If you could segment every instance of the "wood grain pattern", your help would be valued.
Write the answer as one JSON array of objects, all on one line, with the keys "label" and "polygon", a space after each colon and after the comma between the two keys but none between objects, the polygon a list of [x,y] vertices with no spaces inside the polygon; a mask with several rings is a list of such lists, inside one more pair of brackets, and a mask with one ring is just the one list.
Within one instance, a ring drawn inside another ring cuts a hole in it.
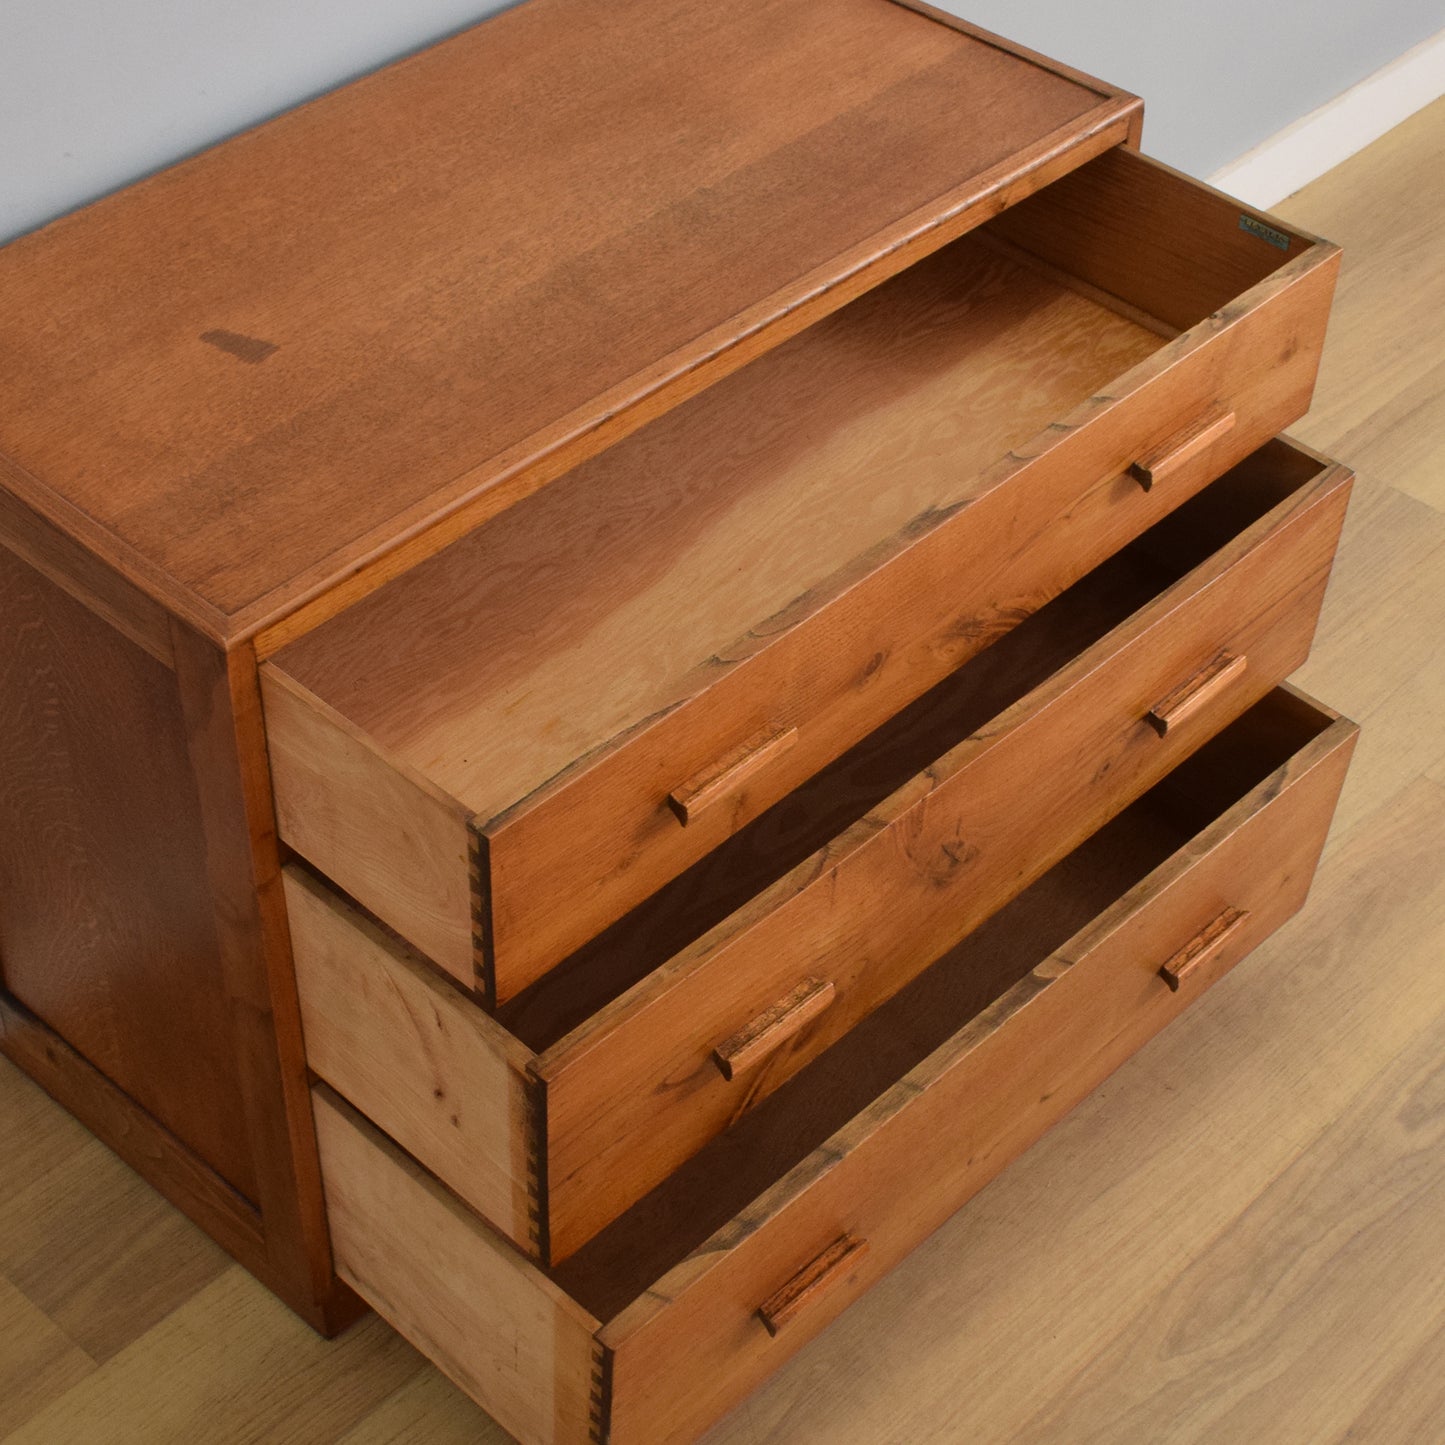
[{"label": "wood grain pattern", "polygon": [[596,1321],[479,1222],[342,1101],[319,1086],[315,1106],[337,1269],[397,1328],[473,1395],[524,1445],[567,1445],[600,1437],[593,1424]]},{"label": "wood grain pattern", "polygon": [[1160,975],[1172,991],[1178,991],[1192,974],[1205,967],[1220,949],[1224,947],[1231,934],[1245,922],[1247,914],[1229,905],[1217,915],[1198,934],[1160,966]]},{"label": "wood grain pattern", "polygon": [[[879,255],[858,253],[844,260],[858,266],[841,282],[834,282],[832,267],[807,278],[809,297],[775,319],[757,315],[745,318],[742,339],[717,350],[666,388],[649,394],[634,408],[619,407],[571,446],[562,446],[526,474],[528,496],[680,403],[716,383],[948,241],[968,231],[1089,157],[1117,144],[1137,143],[1140,106],[1130,100],[1121,119],[1116,105],[1106,102],[1097,109],[1081,134],[1073,123],[1062,126],[1010,163],[994,168],[978,200],[965,198],[961,207],[940,219],[931,207],[908,218],[907,237]],[[472,531],[515,502],[509,491],[499,488],[453,510],[427,530],[415,530],[367,563],[339,574],[330,587],[314,586],[296,609],[245,625],[244,639],[253,641],[263,659]]]},{"label": "wood grain pattern", "polygon": [[[561,1262],[706,1143],[768,1097],[909,979],[1287,672],[1306,653],[1348,491],[1348,473],[1278,442],[1212,486],[967,665],[915,716],[907,715],[803,792],[777,827],[722,851],[693,879],[567,966],[495,1022],[323,888],[307,886],[296,936],[312,1067],[366,1111],[501,1232],[542,1261]],[[1172,679],[1191,679],[1220,648],[1248,650],[1253,666],[1228,691],[1157,737],[1146,725],[1149,706]],[[1024,774],[1042,774],[1023,805],[995,806]],[[1075,766],[1079,754],[1107,760],[1090,774]],[[910,931],[895,929],[898,906],[909,909]]]},{"label": "wood grain pattern", "polygon": [[255,1167],[256,1195],[265,1230],[267,1257],[263,1278],[301,1315],[321,1330],[334,1331],[355,1317],[361,1305],[332,1273],[310,1105],[299,1010],[284,901],[255,657],[249,646],[227,652],[173,618],[172,643],[189,760],[204,834],[204,861],[221,970],[219,1001],[225,1008],[225,1039],[231,1051],[229,1075],[242,1091],[246,1139]]},{"label": "wood grain pattern", "polygon": [[1306,435],[1318,445],[1357,458],[1374,476],[1439,512],[1445,512],[1445,470],[1440,467],[1445,405],[1442,401],[1442,359],[1435,319],[1445,295],[1445,277],[1436,263],[1436,231],[1440,197],[1433,160],[1445,108],[1438,101],[1398,127],[1387,142],[1378,143],[1280,205],[1290,222],[1323,229],[1343,243],[1347,252],[1332,330],[1347,343],[1329,348]]},{"label": "wood grain pattern", "polygon": [[[1353,1146],[1332,1155],[1343,1188],[1356,1197],[1408,1207],[1401,1176],[1381,1160],[1411,1146],[1373,1082],[1424,1033],[1437,1029],[1445,994],[1431,967],[1445,921],[1445,795],[1416,781],[1330,845],[1305,915],[1258,952],[1245,971],[1143,1056],[1027,1170],[941,1239],[883,1310],[892,1319],[943,1262],[965,1252],[972,1262],[934,1296],[948,1315],[947,1335],[968,1326],[986,1328],[987,1352],[962,1339],[946,1356],[970,1372],[1026,1346],[1046,1318],[1062,1319],[1062,1355],[1008,1365],[961,1418],[1002,1439],[1067,1440],[1053,1396],[1073,1398],[1095,1423],[1103,1415],[1072,1386],[1087,1375],[1086,1393],[1128,1418],[1131,1431],[1166,1436],[1214,1401],[1247,1411],[1243,1434],[1268,1418],[1285,1440],[1346,1439],[1374,1384],[1434,1327],[1433,1307],[1407,1291],[1389,1329],[1364,1334],[1352,1327],[1356,1304],[1365,1320],[1376,1318],[1373,1285],[1405,1259],[1428,1281],[1434,1259],[1411,1230],[1339,1235],[1337,1206],[1317,1216],[1272,1187],[1368,1093],[1378,1102],[1372,1130],[1385,1155]],[[1176,1280],[1223,1238],[1243,1247],[1212,1254],[1207,1310],[1197,1287],[1188,1292],[1196,1312],[1188,1325],[1159,1332]],[[922,1433],[946,1440],[946,1392],[929,1384],[940,1358],[924,1343],[925,1367],[896,1375],[900,1387],[925,1390]],[[850,1387],[846,1401],[820,1406],[817,1441],[835,1431],[866,1440],[879,1420]],[[1153,1322],[1154,1362],[1110,1347],[1141,1316]],[[1428,1438],[1429,1378],[1394,1399],[1404,1417],[1421,1410],[1421,1438]],[[1299,1251],[1286,1281],[1262,1245],[1278,1231]],[[1091,1159],[1096,1185],[1082,1198],[1064,1183],[1081,1158]],[[1244,1338],[1258,1365],[1244,1370],[1230,1339]],[[1038,1246],[1039,1230],[1063,1233],[1066,1244]],[[1255,1281],[1274,1281],[1283,1294],[1260,1299]],[[1178,1389],[1179,1369],[1187,1370],[1193,1388]],[[1032,1248],[1010,1243],[1022,1228]],[[1063,1261],[1087,1261],[1074,1277]],[[1089,1371],[1101,1354],[1110,1368]],[[1134,1125],[1119,1132],[1121,1110]]]},{"label": "wood grain pattern", "polygon": [[[1309,717],[1285,701],[1283,726],[1295,728],[1295,752],[1183,847],[951,1038],[709,1240],[599,1328],[594,1316],[521,1261],[365,1121],[322,1089],[316,1102],[329,1198],[341,1215],[337,1254],[357,1286],[524,1439],[584,1438],[575,1421],[559,1421],[552,1382],[567,1382],[575,1411],[584,1354],[576,1331],[598,1332],[607,1416],[588,1425],[619,1444],[686,1440],[813,1333],[941,1219],[1295,908],[1308,888],[1353,740],[1354,726],[1321,712]],[[1239,900],[1252,922],[1177,994],[1153,973],[1187,931],[1212,915],[1221,896]],[[788,1329],[770,1333],[756,1312],[783,1297]],[[870,1248],[833,1250],[840,1232],[821,1233],[831,1218]],[[496,1313],[484,1333],[472,1303],[484,1285]],[[949,1140],[972,1139],[972,1148],[931,1148],[945,1122]],[[519,1317],[534,1331],[521,1354],[512,1347]],[[891,1187],[906,1159],[911,1188]],[[668,1240],[654,1237],[649,1252],[666,1256]],[[827,1292],[808,1290],[817,1275],[829,1278]],[[520,1388],[516,1360],[533,1361]],[[626,1266],[634,1275],[649,1264],[633,1255]],[[808,1310],[786,1308],[794,1295],[808,1299]],[[693,1381],[684,1392],[665,1382]]]},{"label": "wood grain pattern", "polygon": [[[1078,69],[1007,38],[989,32],[950,11],[922,0],[889,0],[894,3],[962,33],[996,46],[1012,54],[1043,65],[1058,74],[1073,78],[1081,84],[1113,93],[1107,83]],[[1142,115],[1142,106],[1132,114],[1128,144],[1137,149]]]},{"label": "wood grain pattern", "polygon": [[1298,447],[1279,444],[1264,448],[1007,632],[890,721],[812,778],[498,1012],[508,1028],[537,1049],[545,1049],[824,846],[938,758],[949,742],[983,727],[1222,547],[1243,528],[1316,477],[1326,463]]},{"label": "wood grain pattern", "polygon": [[[1161,553],[1148,532],[1009,631],[890,721],[792,793],[497,1013],[508,1028],[539,1050],[555,1042],[826,845],[939,757],[951,742],[986,725],[1209,556],[1217,539],[1195,524],[1185,546],[1175,544]],[[1209,506],[1210,490],[1184,508],[1188,514]],[[1255,516],[1269,508],[1267,485],[1256,499]]]},{"label": "wood grain pattern", "polygon": [[667,803],[684,826],[694,822],[709,808],[729,799],[735,802],[743,784],[754,773],[779,757],[797,741],[796,728],[765,730],[684,781],[667,794]]},{"label": "wood grain pattern", "polygon": [[0,1436],[9,1436],[28,1417],[95,1369],[94,1362],[15,1287],[0,1277]]},{"label": "wood grain pattern", "polygon": [[357,1425],[342,1436],[339,1445],[393,1445],[402,1439],[409,1445],[511,1445],[515,1438],[484,1413],[459,1387],[432,1366],[418,1371],[409,1381],[363,1417]]},{"label": "wood grain pattern", "polygon": [[[241,1437],[321,1440],[361,1417],[419,1369],[419,1356],[378,1320],[371,1319],[339,1341],[325,1341],[294,1317],[283,1303],[234,1266],[187,1297],[125,1353],[90,1373],[79,1385],[34,1414],[8,1438],[18,1445],[48,1445],[57,1440],[104,1440],[109,1445],[153,1445],[190,1440],[238,1445]],[[138,1393],[132,1383],[138,1370],[154,1378],[155,1387]],[[250,1427],[238,1430],[233,1422],[244,1413],[250,1415]]]},{"label": "wood grain pattern", "polygon": [[1167,479],[1195,456],[1211,446],[1233,427],[1236,419],[1233,412],[1226,412],[1222,415],[1204,417],[1194,422],[1181,433],[1164,441],[1161,445],[1132,463],[1129,471],[1146,490]]},{"label": "wood grain pattern", "polygon": [[[1241,206],[1237,200],[1154,160],[1146,162],[1130,151],[1114,150],[994,219],[992,232],[1054,266],[1065,267],[1105,294],[1119,296],[1165,323],[1184,330],[1232,303],[1261,274],[1318,248],[1332,257],[1337,270],[1340,248],[1279,220]],[[1240,225],[1241,219],[1263,220],[1288,243],[1280,249]],[[1189,243],[1189,237],[1203,233],[1211,239],[1207,247]]]},{"label": "wood grain pattern", "polygon": [[406,936],[432,960],[467,989],[476,985],[473,891],[470,878],[471,848],[466,810],[403,760],[388,755],[338,713],[286,674],[267,666],[261,675],[270,769],[274,780],[277,823],[283,839],[326,870],[328,876],[391,924],[404,919]]},{"label": "wood grain pattern", "polygon": [[45,1098],[40,1087],[7,1060],[0,1062],[0,1133],[7,1168],[0,1186],[0,1276],[96,1365],[121,1358],[136,1340],[231,1266],[226,1252],[57,1104]]},{"label": "wood grain pattern", "polygon": [[43,573],[0,548],[0,679],[5,767],[0,782],[0,934],[5,1022],[0,1047],[101,1135],[120,1155],[316,1325],[336,1327],[358,1306],[330,1275],[285,930],[263,863],[277,851],[257,708],[253,657],[230,657],[168,618],[163,648],[154,634],[155,620],[117,580],[75,564],[72,553],[40,527],[20,536],[27,554],[42,552]]},{"label": "wood grain pattern", "polygon": [[[1021,1442],[1054,1441],[1066,1430],[1088,1439],[1096,1431],[1150,1434],[1157,1419],[1171,1419],[1181,1434],[1244,1438],[1279,1427],[1278,1391],[1316,1368],[1329,1374],[1333,1387],[1300,1391],[1282,1431],[1291,1440],[1407,1441],[1428,1439],[1440,1419],[1438,1375],[1411,1373],[1414,1398],[1398,1393],[1390,1358],[1402,1355],[1409,1371],[1411,1346],[1442,1305],[1439,1273],[1420,1266],[1432,1253],[1445,1200],[1445,1116],[1439,1106],[1445,1019],[1436,1016],[1262,1191],[1254,1206],[1221,1230],[1098,1353],[1070,1384],[1036,1410],[1015,1438]],[[1249,1364],[1268,1348],[1274,1364],[1266,1383]],[[1331,1306],[1339,1290],[1347,1287],[1354,1307],[1344,1316]],[[1359,1401],[1357,1416],[1341,1402]]]},{"label": "wood grain pattern", "polygon": [[831,1288],[843,1284],[862,1261],[868,1249],[866,1241],[845,1234],[839,1238],[759,1306],[758,1317],[770,1335],[775,1336],[821,1298]]},{"label": "wood grain pattern", "polygon": [[[666,959],[830,838],[937,755],[943,739],[982,725],[1155,595],[1168,578],[1184,575],[1195,558],[1208,556],[1216,531],[1197,515],[1209,494],[1181,515],[1188,548],[1176,536],[1168,570],[1159,568],[1147,535],[982,653],[914,709],[809,784],[654,901],[641,917],[623,923],[521,1000],[500,1014],[506,1025],[536,1048],[560,1036]],[[356,1100],[452,1187],[520,1245],[536,1250],[530,1233],[512,1231],[487,1194],[475,1188],[476,1163],[456,1153],[454,1128],[418,1129],[417,1122],[440,1109],[449,1120],[451,1104],[438,1105],[430,1092],[436,1056],[419,1048],[414,1018],[434,1014],[437,1032],[458,1044],[487,1025],[467,999],[434,977],[411,1016],[396,1009],[417,966],[400,946],[332,898],[326,913],[331,921],[345,920],[352,942],[339,944],[334,957],[356,971],[360,991],[373,1001],[349,1020],[367,1035],[365,1042],[331,1054],[326,1071],[331,1081]],[[1250,477],[1246,488],[1256,514],[1311,473],[1308,465],[1295,477]],[[733,1129],[741,1150],[733,1176],[767,1172],[768,1151],[756,1147],[755,1133]],[[492,1077],[493,1056],[468,1057],[464,1051],[451,1059],[453,1081]],[[313,1014],[347,1013],[348,999],[333,992],[304,1002]],[[376,1079],[365,1064],[377,1051],[402,1054],[401,1066]],[[380,967],[395,987],[367,987],[372,962]],[[454,1081],[449,1099],[491,1090]],[[304,940],[298,937],[298,968],[304,991],[308,975]],[[1276,469],[1286,460],[1307,460],[1287,448],[1271,458]],[[890,1054],[887,1033],[874,1039],[876,1056]],[[835,1098],[858,1097],[836,1081],[828,1087]],[[1039,906],[1059,914],[1059,898]],[[850,1069],[848,1084],[870,1076]],[[438,1153],[436,1136],[454,1147]]]},{"label": "wood grain pattern", "polygon": [[[1339,721],[1302,746],[1299,754],[929,1058],[893,1090],[604,1328],[599,1336],[613,1355],[612,1440],[684,1440],[822,1326],[1098,1082],[1304,901],[1346,765],[1355,729]],[[829,1294],[808,1319],[777,1338],[742,1322],[750,1295],[791,1272],[788,1265],[839,1221],[871,1245],[854,1281]],[[1182,921],[1214,907],[1221,892],[1241,900],[1254,920],[1189,990],[1171,993],[1153,971],[1178,939]],[[910,1188],[901,1194],[890,1183],[901,1160],[909,1160]],[[684,1395],[657,1385],[680,1374],[699,1383]],[[934,1145],[946,1133],[949,1149]]]},{"label": "wood grain pattern", "polygon": [[308,1066],[396,1139],[509,1238],[540,1253],[538,1201],[532,1197],[535,1147],[526,1071],[531,1054],[484,1013],[294,864],[286,870],[285,883]]},{"label": "wood grain pattern", "polygon": [[[1314,654],[1302,677],[1354,715],[1368,714],[1330,848],[1305,911],[1122,1070],[709,1435],[709,1445],[867,1445],[898,1436],[920,1445],[955,1445],[960,1438],[1076,1445],[1078,1431],[1047,1404],[1141,1314],[1154,1321],[1151,1352],[1119,1351],[1089,1379],[1092,1398],[1127,1411],[1134,1434],[1168,1440],[1212,1397],[1247,1406],[1246,1430],[1291,1445],[1348,1437],[1414,1444],[1444,1435],[1445,1340],[1429,1285],[1437,1278],[1437,1232],[1413,1228],[1412,1197],[1434,1222],[1429,1159],[1403,1172],[1392,1163],[1415,1150],[1399,1121],[1410,1078],[1372,1088],[1372,1082],[1435,1030],[1445,1001],[1437,947],[1445,916],[1445,787],[1421,776],[1445,754],[1437,641],[1445,627],[1441,495],[1442,333],[1435,316],[1443,277],[1435,263],[1445,203],[1436,180],[1445,130],[1442,100],[1286,204],[1289,216],[1346,244],[1346,261],[1315,405],[1303,434],[1361,469]],[[369,1363],[381,1335],[364,1331],[365,1349],[326,1347],[307,1357],[302,1385],[276,1367],[300,1357],[310,1333],[285,1310],[246,1312],[248,1350],[233,1347],[238,1304],[264,1291],[240,1276],[228,1290],[204,1292],[163,1332],[129,1274],[96,1278],[91,1304],[157,1347],[128,1351],[110,1363],[104,1420],[111,1434],[150,1443],[156,1397],[201,1399],[208,1439],[238,1445],[284,1428],[275,1413],[304,1400],[314,1436],[359,1445],[501,1445],[507,1434],[421,1358],[404,1384]],[[44,1238],[15,1241],[5,1271],[46,1263],[75,1280],[114,1255],[117,1233],[150,1238],[161,1203],[97,1145],[81,1191],[57,1191]],[[47,1173],[87,1136],[66,1113],[1,1064],[13,1083],[0,1106],[0,1197]],[[1318,1240],[1329,1225],[1274,1180],[1331,1131],[1323,1187],[1350,1218],[1400,1202],[1399,1226]],[[1280,1312],[1237,1311],[1227,1282],[1279,1277],[1274,1239],[1295,1250]],[[51,1414],[44,1445],[94,1445],[93,1416]],[[1222,1249],[1182,1295],[1170,1294],[1180,1270],[1217,1239]],[[1205,1285],[1225,1287],[1224,1304],[1200,1333]],[[0,1289],[0,1318],[34,1321]],[[1199,1387],[1192,1395],[1167,1385],[1182,1372]],[[1188,1079],[1193,1107],[1179,1108],[1179,1081]],[[216,1356],[188,1345],[200,1338],[220,1342]],[[176,1236],[205,1241],[177,1215]],[[1430,1111],[1417,1105],[1409,1116],[1428,1129]],[[1236,1327],[1248,1357],[1230,1350]]]},{"label": "wood grain pattern", "polygon": [[0,991],[0,1052],[19,1066],[150,1182],[161,1194],[205,1227],[208,1234],[253,1271],[265,1273],[267,1255],[259,1210],[184,1144],[14,998]]},{"label": "wood grain pattern", "polygon": [[1166,736],[1171,728],[1177,727],[1240,679],[1249,670],[1247,656],[1222,653],[1152,706],[1146,715],[1147,720],[1161,736]]},{"label": "wood grain pattern", "polygon": [[1445,627],[1445,491],[1442,487],[1442,352],[1436,319],[1445,291],[1445,279],[1436,263],[1435,227],[1440,198],[1433,165],[1445,108],[1438,102],[1289,202],[1283,209],[1309,226],[1330,225],[1347,248],[1328,356],[1305,435],[1318,446],[1347,447],[1371,482],[1353,513],[1335,593],[1335,625],[1302,676],[1360,718],[1365,732],[1340,811],[1353,824],[1438,761],[1445,747],[1434,721],[1445,712],[1445,669],[1439,664],[1438,639]]},{"label": "wood grain pattern", "polygon": [[[667,418],[276,658],[277,667],[339,714],[306,719],[313,757],[368,739],[474,815],[486,842],[484,961],[489,991],[503,1001],[720,842],[996,636],[1286,423],[1307,403],[1336,264],[1333,248],[1312,246],[1272,273],[1278,254],[1230,259],[1222,280],[1241,283],[1230,305],[1215,315],[1175,308],[1195,328],[1167,345],[1038,269],[971,236]],[[295,845],[377,914],[414,941],[436,912],[431,886],[412,903],[398,890],[414,855],[371,788],[333,789],[315,802],[320,814],[347,819],[345,849],[333,828],[295,816],[284,770],[277,774]],[[680,832],[665,802],[673,787],[761,730],[791,728],[799,742],[752,776],[730,805]],[[1224,403],[1237,424],[1178,470],[1166,496],[1143,496],[1125,469],[1154,444]],[[1203,217],[1181,208],[1192,230],[1149,232],[1149,244],[1175,252],[1234,247],[1236,226],[1210,199]],[[424,846],[437,855],[461,852],[460,830],[442,809]],[[1175,184],[1168,174],[1133,156],[1130,189]],[[454,917],[451,935],[426,950],[462,958],[471,932]],[[1111,244],[1133,255],[1137,240],[1114,234]]]},{"label": "wood grain pattern", "polygon": [[172,665],[170,619],[162,606],[97,559],[59,528],[27,507],[3,485],[8,473],[0,460],[0,545],[41,573],[167,667]]},{"label": "wood grain pattern", "polygon": [[188,749],[185,718],[175,675],[150,654],[11,553],[0,548],[0,953],[5,989],[241,1194],[256,1201],[259,1177],[246,1135],[246,1106],[231,1050],[222,963],[207,872],[205,822]]},{"label": "wood grain pattern", "polygon": [[[1092,836],[801,1072],[554,1271],[554,1278],[601,1318],[610,1318],[632,1303],[657,1277],[697,1248],[948,1040],[965,1021],[982,1013],[1059,947],[1188,842],[1196,829],[1160,785]],[[1222,793],[1215,809],[1242,796],[1269,768]]]},{"label": "wood grain pattern", "polygon": [[214,640],[236,640],[335,586],[376,585],[398,544],[435,548],[688,394],[1022,194],[1126,134],[1138,102],[878,0],[825,0],[807,14],[780,0],[745,0],[722,11],[694,0],[534,0],[14,242],[0,254],[0,308],[9,367],[0,399],[0,449],[17,463],[16,492]]},{"label": "wood grain pattern", "polygon": [[[1240,534],[1211,559],[1004,713],[960,743],[816,853],[542,1054],[534,1069],[547,1088],[546,1162],[551,1258],[561,1260],[787,1078],[1163,774],[1220,724],[1258,698],[1307,656],[1348,496],[1348,474],[1330,469]],[[711,1050],[804,976],[832,982],[837,996],[831,1007],[749,1079],[745,1097],[717,1075]],[[1226,694],[1165,739],[1143,720],[1154,696],[1220,650],[1251,656],[1251,668]],[[1088,771],[1077,766],[1080,756],[1098,760]],[[1033,780],[1021,801],[1017,783]],[[910,927],[895,927],[901,909]]]},{"label": "wood grain pattern", "polygon": [[[281,655],[264,669],[283,833],[300,852],[453,973],[472,952],[471,920],[455,894],[466,889],[463,855],[465,812],[486,823],[528,798],[545,806],[530,835],[525,817],[489,841],[494,873],[488,892],[508,961],[496,969],[501,999],[535,977],[545,960],[576,944],[656,882],[656,865],[618,870],[619,856],[696,858],[817,765],[817,743],[774,762],[743,796],[678,837],[667,794],[760,728],[759,694],[782,684],[781,705],[811,723],[824,687],[869,688],[864,717],[886,717],[892,680],[866,668],[893,651],[857,601],[820,642],[801,638],[760,679],[748,656],[805,620],[827,597],[795,599],[880,543],[921,514],[929,527],[959,481],[1153,351],[1156,339],[976,249],[907,275],[626,442]],[[407,805],[381,770],[397,763],[452,806]],[[335,711],[308,720],[279,692],[284,676]],[[981,645],[991,630],[984,625],[939,648],[946,660]],[[582,910],[582,882],[609,877],[603,909]],[[922,591],[950,618],[975,599]],[[1047,586],[1015,582],[998,613]],[[569,909],[549,905],[570,873]],[[691,712],[647,728],[692,699]]]},{"label": "wood grain pattern", "polygon": [[1362,724],[1362,738],[1340,808],[1342,824],[1353,825],[1445,755],[1445,743],[1436,720],[1445,714],[1445,670],[1439,663],[1439,638],[1445,634],[1445,590],[1438,581],[1445,573],[1445,517],[1426,504],[1373,478],[1352,507],[1332,588],[1333,623],[1300,675],[1300,681],[1329,694]]},{"label": "wood grain pattern", "polygon": [[787,995],[745,1024],[742,1029],[717,1045],[712,1052],[713,1060],[725,1080],[732,1081],[739,1075],[757,1066],[794,1037],[833,1003],[836,992],[833,983],[807,978]]}]

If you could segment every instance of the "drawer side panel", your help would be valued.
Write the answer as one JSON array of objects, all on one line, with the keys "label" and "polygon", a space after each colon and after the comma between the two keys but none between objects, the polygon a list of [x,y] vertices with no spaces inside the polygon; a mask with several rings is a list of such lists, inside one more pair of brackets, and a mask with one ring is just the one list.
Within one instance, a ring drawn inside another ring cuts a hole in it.
[{"label": "drawer side panel", "polygon": [[359,1115],[322,1086],[312,1093],[336,1269],[346,1282],[525,1445],[571,1445],[597,1438],[601,1366],[594,1340],[595,1322],[442,1189]]},{"label": "drawer side panel", "polygon": [[308,1065],[312,1071],[374,1120],[513,1241],[536,1256],[541,1247],[535,1164],[534,1123],[525,1079],[529,1052],[440,976],[294,864],[284,874]]},{"label": "drawer side panel", "polygon": [[334,711],[270,663],[260,670],[278,825],[282,839],[468,989],[475,985],[473,903],[466,811],[398,763],[387,758]]}]

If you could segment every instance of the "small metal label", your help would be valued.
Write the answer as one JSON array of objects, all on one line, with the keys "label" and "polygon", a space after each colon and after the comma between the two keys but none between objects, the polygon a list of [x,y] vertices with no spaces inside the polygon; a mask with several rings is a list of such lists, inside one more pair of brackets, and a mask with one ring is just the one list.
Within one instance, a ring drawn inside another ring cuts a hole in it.
[{"label": "small metal label", "polygon": [[1290,243],[1288,235],[1248,215],[1241,214],[1239,221],[1239,228],[1282,250],[1288,250]]}]

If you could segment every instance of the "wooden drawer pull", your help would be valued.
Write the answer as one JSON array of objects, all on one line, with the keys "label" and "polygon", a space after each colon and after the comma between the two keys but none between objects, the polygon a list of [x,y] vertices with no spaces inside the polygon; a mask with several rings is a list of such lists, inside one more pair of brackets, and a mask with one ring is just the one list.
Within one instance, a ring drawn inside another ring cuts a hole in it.
[{"label": "wooden drawer pull", "polygon": [[867,1241],[844,1234],[796,1274],[757,1309],[758,1316],[770,1335],[775,1336],[811,1303],[819,1298],[833,1285],[847,1277],[868,1251]]},{"label": "wooden drawer pull", "polygon": [[1248,916],[1247,912],[1228,906],[1159,969],[1159,973],[1172,991],[1178,991],[1183,981],[1217,954],[1229,938]]},{"label": "wooden drawer pull", "polygon": [[797,737],[796,727],[782,730],[766,730],[753,736],[716,762],[696,773],[668,795],[667,803],[684,826],[696,820],[701,813],[734,792],[747,777],[791,748]]},{"label": "wooden drawer pull", "polygon": [[1157,482],[1166,481],[1168,477],[1233,428],[1236,413],[1230,413],[1202,418],[1171,437],[1131,465],[1130,473],[1147,492]]},{"label": "wooden drawer pull", "polygon": [[728,1080],[759,1062],[820,1014],[832,1003],[836,992],[833,982],[808,978],[714,1049],[712,1057],[723,1077]]},{"label": "wooden drawer pull", "polygon": [[1247,670],[1247,656],[1221,653],[1202,669],[1154,705],[1146,715],[1146,719],[1161,737],[1186,721],[1224,691]]}]

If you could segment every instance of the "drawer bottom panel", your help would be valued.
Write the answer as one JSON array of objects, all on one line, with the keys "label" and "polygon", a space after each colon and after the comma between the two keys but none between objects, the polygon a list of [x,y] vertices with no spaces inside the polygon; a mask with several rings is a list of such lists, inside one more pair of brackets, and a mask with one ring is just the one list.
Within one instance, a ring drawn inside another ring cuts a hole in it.
[{"label": "drawer bottom panel", "polygon": [[1303,903],[1355,741],[1355,726],[1287,687],[1275,690],[745,1119],[552,1273],[541,1272],[341,1098],[320,1085],[314,1099],[335,1258],[339,1274],[523,1442],[602,1440],[643,1445],[694,1439],[845,1308]]}]

